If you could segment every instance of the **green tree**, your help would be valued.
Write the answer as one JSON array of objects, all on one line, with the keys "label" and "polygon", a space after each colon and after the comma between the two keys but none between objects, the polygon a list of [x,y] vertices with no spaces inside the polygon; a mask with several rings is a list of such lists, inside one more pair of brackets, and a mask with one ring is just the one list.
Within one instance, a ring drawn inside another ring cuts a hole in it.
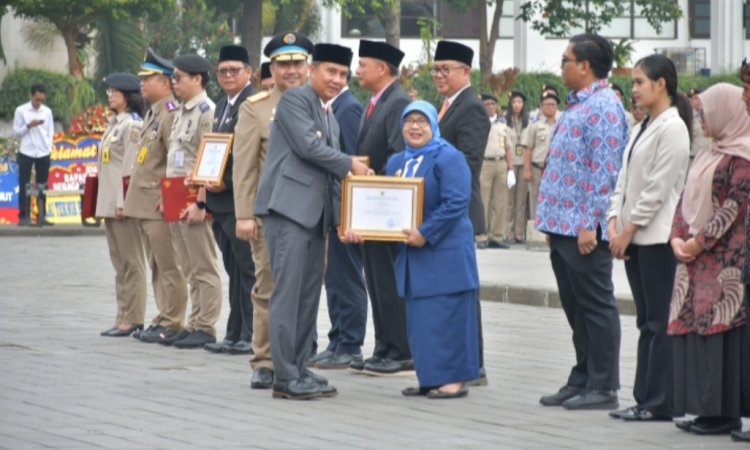
[{"label": "green tree", "polygon": [[0,0],[0,10],[3,14],[11,7],[15,16],[37,21],[46,20],[55,26],[63,38],[67,51],[69,73],[79,80],[83,79],[83,72],[87,59],[87,47],[92,40],[98,23],[103,20],[110,19],[119,21],[130,22],[136,21],[148,13],[161,13],[169,6],[174,4],[174,0],[57,0],[53,1],[43,0]]},{"label": "green tree", "polygon": [[[630,6],[630,0],[530,0],[523,4],[518,18],[532,24],[532,28],[538,31],[545,36],[564,37],[570,34],[570,30],[574,28],[582,29],[589,33],[595,33],[611,23],[614,18],[622,15]],[[662,24],[677,19],[682,16],[682,11],[676,0],[634,0],[635,5],[640,9],[641,13],[657,31],[661,31]]]},{"label": "green tree", "polygon": [[366,7],[369,7],[384,27],[385,31],[385,39],[387,43],[396,47],[400,47],[400,28],[401,0],[323,0],[323,5],[330,7],[338,7],[346,17],[351,17],[352,13],[364,13]]}]

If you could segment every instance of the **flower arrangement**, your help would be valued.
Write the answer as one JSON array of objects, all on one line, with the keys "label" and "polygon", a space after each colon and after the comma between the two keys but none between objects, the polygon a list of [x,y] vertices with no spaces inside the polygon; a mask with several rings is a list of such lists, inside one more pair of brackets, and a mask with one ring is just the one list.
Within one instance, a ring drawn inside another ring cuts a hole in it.
[{"label": "flower arrangement", "polygon": [[89,107],[73,118],[70,128],[67,130],[67,134],[74,137],[96,135],[101,135],[104,131],[107,124],[107,109],[101,104],[97,104]]}]

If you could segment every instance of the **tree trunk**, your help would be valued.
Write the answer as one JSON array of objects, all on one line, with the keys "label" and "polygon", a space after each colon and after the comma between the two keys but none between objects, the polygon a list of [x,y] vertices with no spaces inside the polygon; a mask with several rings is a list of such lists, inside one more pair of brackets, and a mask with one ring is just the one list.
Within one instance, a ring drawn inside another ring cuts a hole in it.
[{"label": "tree trunk", "polygon": [[480,54],[479,59],[480,63],[481,87],[484,90],[489,87],[489,81],[492,74],[495,48],[497,40],[499,36],[499,28],[504,0],[494,0],[494,8],[491,25],[488,30],[487,23],[487,9],[489,5],[486,0],[477,0],[476,4],[479,9],[480,23],[480,35],[479,44]]},{"label": "tree trunk", "polygon": [[78,55],[77,42],[78,29],[74,26],[61,27],[56,25],[62,36],[67,49],[69,73],[78,80],[83,80],[83,65],[79,59]]},{"label": "tree trunk", "polygon": [[262,0],[244,0],[240,20],[240,28],[239,33],[242,45],[247,49],[249,56],[250,64],[254,69],[258,70],[260,66],[261,52],[261,47],[263,35],[262,10]]},{"label": "tree trunk", "polygon": [[386,0],[383,5],[383,13],[385,20],[385,39],[387,43],[397,48],[400,48],[400,20],[401,0]]}]

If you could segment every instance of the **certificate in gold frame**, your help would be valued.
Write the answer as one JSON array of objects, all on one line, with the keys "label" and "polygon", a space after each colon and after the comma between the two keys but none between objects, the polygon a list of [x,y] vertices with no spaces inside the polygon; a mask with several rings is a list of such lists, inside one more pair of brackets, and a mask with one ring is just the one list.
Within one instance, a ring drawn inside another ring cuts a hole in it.
[{"label": "certificate in gold frame", "polygon": [[370,168],[370,157],[368,156],[353,156],[353,159],[357,160],[363,163],[369,168]]},{"label": "certificate in gold frame", "polygon": [[233,134],[229,133],[205,133],[201,139],[194,167],[191,173],[191,183],[198,185],[221,185],[224,173],[229,156],[231,152],[233,140]]},{"label": "certificate in gold frame", "polygon": [[341,225],[339,229],[340,237],[350,230],[360,235],[365,240],[406,242],[407,236],[401,231],[405,228],[415,229],[422,223],[423,214],[424,178],[408,178],[388,176],[348,176],[343,179],[342,190]]}]

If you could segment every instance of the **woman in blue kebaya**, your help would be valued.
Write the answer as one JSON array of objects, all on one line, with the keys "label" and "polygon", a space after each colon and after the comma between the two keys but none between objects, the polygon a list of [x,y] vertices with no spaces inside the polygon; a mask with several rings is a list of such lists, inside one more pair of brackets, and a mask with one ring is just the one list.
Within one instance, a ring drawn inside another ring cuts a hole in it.
[{"label": "woman in blue kebaya", "polygon": [[[395,266],[398,294],[406,300],[407,316],[407,334],[420,387],[405,388],[401,394],[408,396],[424,396],[435,399],[464,397],[468,392],[464,385],[465,381],[479,378],[476,296],[479,284],[472,225],[468,216],[471,191],[471,175],[464,156],[439,135],[437,111],[430,103],[416,100],[405,108],[401,120],[406,149],[390,158],[386,170],[386,175],[406,177],[422,177],[424,182],[423,223],[415,229],[403,230],[407,237],[405,243],[399,245]],[[359,241],[359,237],[349,232],[347,240]]]}]

